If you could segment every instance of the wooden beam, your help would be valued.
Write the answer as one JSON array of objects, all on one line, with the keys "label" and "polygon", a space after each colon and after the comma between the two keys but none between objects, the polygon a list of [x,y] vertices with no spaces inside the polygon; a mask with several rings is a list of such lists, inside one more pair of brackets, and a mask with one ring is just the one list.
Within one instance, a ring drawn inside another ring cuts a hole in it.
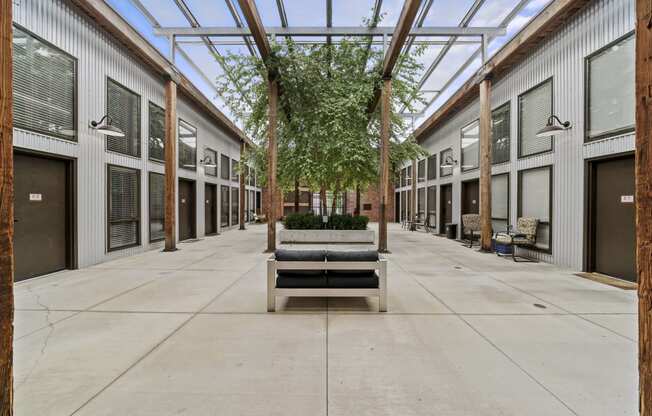
[{"label": "wooden beam", "polygon": [[239,4],[249,28],[262,58],[265,62],[271,55],[272,51],[261,19],[256,6],[254,0],[238,0]]},{"label": "wooden beam", "polygon": [[421,3],[421,0],[405,0],[398,22],[394,30],[390,44],[385,54],[384,59],[382,73],[382,77],[390,77],[400,53],[413,25]]},{"label": "wooden beam", "polygon": [[648,0],[637,0],[636,5],[636,154],[635,158],[636,196],[637,267],[638,283],[639,355],[639,403],[641,416],[652,416],[652,410],[652,29],[649,22],[652,18],[652,3]]},{"label": "wooden beam", "polygon": [[13,414],[13,335],[14,301],[13,292],[14,270],[13,236],[14,230],[14,202],[13,135],[13,95],[12,76],[13,62],[12,37],[13,33],[12,24],[13,0],[0,0],[0,338],[0,415],[9,416]]},{"label": "wooden beam", "polygon": [[388,252],[387,239],[387,217],[386,213],[388,197],[389,179],[389,146],[391,114],[391,78],[387,78],[383,80],[381,103],[381,127],[380,150],[380,163],[379,192],[380,196],[379,213],[379,230],[378,251],[382,253]]},{"label": "wooden beam", "polygon": [[246,193],[245,186],[246,174],[247,170],[245,168],[244,162],[245,144],[241,142],[240,147],[240,168],[241,166],[239,177],[239,230],[245,230],[245,199]]},{"label": "wooden beam", "polygon": [[268,163],[267,170],[267,182],[268,192],[267,226],[268,230],[267,241],[267,252],[273,252],[276,248],[276,190],[277,158],[277,132],[276,128],[277,122],[278,94],[278,83],[276,79],[270,78],[268,81],[269,95],[268,120],[268,140],[267,159]]},{"label": "wooden beam", "polygon": [[177,144],[176,135],[177,121],[177,84],[172,80],[167,80],[165,87],[165,201],[165,221],[164,225],[165,237],[165,251],[172,251],[176,250],[176,190]]},{"label": "wooden beam", "polygon": [[411,183],[412,197],[410,201],[411,206],[410,211],[412,215],[412,220],[416,219],[417,213],[417,163],[416,159],[412,159],[412,181]]},{"label": "wooden beam", "polygon": [[491,166],[492,142],[491,137],[492,133],[491,122],[491,78],[485,78],[480,84],[479,88],[480,94],[480,176],[479,184],[480,188],[480,208],[481,242],[481,250],[491,252],[492,223],[491,198]]}]

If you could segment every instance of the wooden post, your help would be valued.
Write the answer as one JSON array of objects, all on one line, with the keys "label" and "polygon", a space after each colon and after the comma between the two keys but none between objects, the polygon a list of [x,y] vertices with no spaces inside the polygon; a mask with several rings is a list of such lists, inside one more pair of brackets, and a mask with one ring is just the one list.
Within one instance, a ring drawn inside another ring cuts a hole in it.
[{"label": "wooden post", "polygon": [[245,186],[246,172],[244,164],[244,156],[246,144],[243,142],[241,142],[240,147],[240,168],[241,166],[239,177],[239,230],[245,230],[245,195],[246,197]]},{"label": "wooden post", "polygon": [[417,208],[418,202],[417,204],[418,199],[417,194],[417,180],[418,176],[417,171],[417,161],[413,159],[412,164],[412,180],[411,185],[412,195],[411,202],[410,200],[411,206],[412,220],[415,220],[417,216]]},{"label": "wooden post", "polygon": [[177,120],[177,85],[174,80],[167,80],[165,87],[165,227],[165,247],[164,251],[176,251],[176,194],[177,142],[176,138]]},{"label": "wooden post", "polygon": [[12,44],[12,0],[0,0],[0,338],[0,415],[9,416],[13,414],[13,331],[14,304],[13,291],[14,269],[13,243],[14,221],[14,203],[13,150],[13,112],[12,67],[13,63]]},{"label": "wooden post", "polygon": [[491,162],[492,146],[491,137],[492,133],[491,120],[491,79],[487,77],[480,84],[480,127],[480,178],[479,182],[480,190],[480,203],[481,251],[491,251],[492,226],[491,195]]},{"label": "wooden post", "polygon": [[276,129],[277,119],[278,91],[278,84],[277,80],[270,77],[268,84],[269,89],[268,118],[269,122],[268,129],[268,156],[267,176],[268,184],[268,220],[267,251],[271,252],[275,251],[276,245],[276,187],[277,155],[277,133]]},{"label": "wooden post", "polygon": [[652,14],[652,3],[648,0],[637,0],[636,9],[636,164],[635,172],[636,178],[636,216],[638,295],[639,303],[639,403],[641,416],[652,416],[652,410],[652,29],[649,24]]},{"label": "wooden post", "polygon": [[388,252],[387,239],[387,226],[386,211],[388,194],[389,176],[389,143],[390,129],[391,107],[391,77],[383,78],[383,85],[381,95],[381,129],[380,152],[380,167],[379,190],[380,197],[379,212],[379,230],[378,251],[382,253]]}]

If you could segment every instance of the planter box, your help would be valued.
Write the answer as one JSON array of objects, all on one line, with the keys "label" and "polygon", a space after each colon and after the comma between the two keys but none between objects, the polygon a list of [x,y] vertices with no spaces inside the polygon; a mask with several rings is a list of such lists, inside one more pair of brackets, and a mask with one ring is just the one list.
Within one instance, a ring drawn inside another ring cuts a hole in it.
[{"label": "planter box", "polygon": [[283,229],[279,231],[281,243],[365,243],[374,244],[375,234],[373,230],[291,230]]}]

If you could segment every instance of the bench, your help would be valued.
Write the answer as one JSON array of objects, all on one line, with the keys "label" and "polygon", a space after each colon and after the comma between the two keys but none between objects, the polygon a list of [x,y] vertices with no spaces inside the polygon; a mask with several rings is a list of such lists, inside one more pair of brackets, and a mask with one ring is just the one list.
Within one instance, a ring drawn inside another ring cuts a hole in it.
[{"label": "bench", "polygon": [[301,297],[379,297],[379,311],[384,313],[387,309],[387,260],[382,258],[374,251],[337,251],[315,250],[276,250],[274,256],[267,260],[267,308],[269,312],[274,312],[276,308],[276,296]]}]

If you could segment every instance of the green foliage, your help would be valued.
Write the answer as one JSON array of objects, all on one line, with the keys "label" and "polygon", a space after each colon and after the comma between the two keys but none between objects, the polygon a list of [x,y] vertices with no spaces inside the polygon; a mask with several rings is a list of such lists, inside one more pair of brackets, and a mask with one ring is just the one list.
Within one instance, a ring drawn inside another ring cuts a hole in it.
[{"label": "green foliage", "polygon": [[310,213],[291,213],[286,216],[284,220],[284,228],[294,230],[312,230],[323,229],[346,230],[366,230],[369,221],[368,217],[364,216],[340,215],[336,214],[329,217],[328,223],[324,224],[321,216]]},{"label": "green foliage", "polygon": [[[245,160],[254,165],[261,184],[266,183],[266,159],[268,116],[268,76],[275,76],[281,88],[277,129],[278,155],[278,182],[283,190],[292,189],[296,180],[316,191],[321,188],[339,192],[376,183],[379,175],[380,105],[370,114],[368,109],[382,83],[379,69],[382,65],[383,55],[381,50],[371,47],[365,38],[346,38],[335,44],[296,44],[290,39],[272,45],[273,53],[267,66],[260,58],[247,55],[227,54],[218,58],[230,70],[216,81],[219,94],[236,117],[242,120],[245,131],[259,146],[246,152]],[[405,161],[425,155],[425,151],[409,136],[406,120],[397,113],[404,105],[409,112],[415,112],[417,105],[424,102],[418,91],[418,81],[424,67],[416,59],[425,49],[414,47],[410,53],[401,57],[392,80],[392,103],[390,159],[392,167],[397,167]]]}]

